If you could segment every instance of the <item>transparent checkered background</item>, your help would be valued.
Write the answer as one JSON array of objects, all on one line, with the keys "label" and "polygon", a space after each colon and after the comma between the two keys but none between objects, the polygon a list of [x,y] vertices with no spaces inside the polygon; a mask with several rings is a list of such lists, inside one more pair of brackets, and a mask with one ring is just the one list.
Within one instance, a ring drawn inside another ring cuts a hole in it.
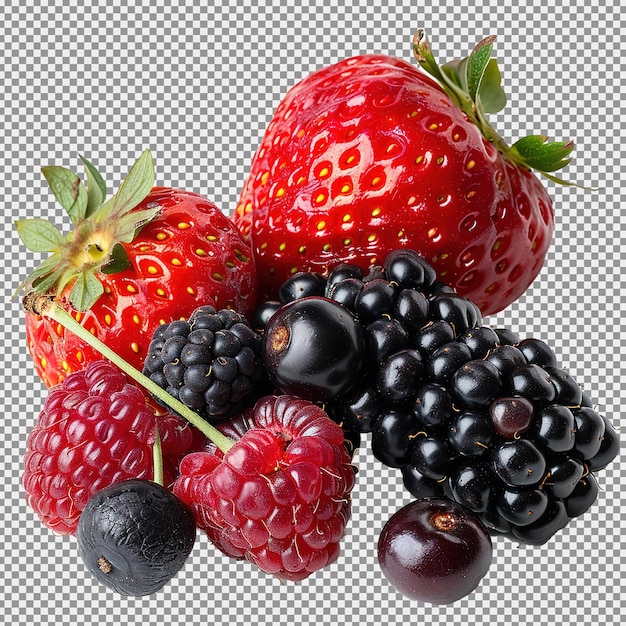
[{"label": "transparent checkered background", "polygon": [[162,0],[127,2],[117,0],[26,2],[6,0],[0,10],[0,120],[3,281],[3,389],[0,569],[3,623],[10,624],[251,624],[408,624],[562,625],[621,624],[625,617],[626,546],[622,531],[624,495],[620,485],[626,474],[617,461],[600,475],[601,495],[592,509],[543,547],[520,547],[508,540],[495,540],[493,566],[475,594],[448,607],[414,604],[395,593],[380,574],[375,557],[377,534],[390,513],[408,500],[395,473],[384,469],[363,449],[357,459],[360,470],[351,521],[339,562],[302,583],[282,585],[243,563],[227,561],[201,536],[184,571],[161,593],[143,599],[125,599],[105,590],[85,575],[72,539],[51,536],[26,508],[19,482],[20,456],[45,394],[25,351],[20,306],[9,300],[15,287],[37,259],[21,247],[12,225],[14,218],[47,215],[65,226],[38,169],[49,162],[75,168],[82,152],[106,172],[110,188],[116,188],[131,162],[148,146],[156,156],[158,183],[191,189],[214,199],[227,212],[234,207],[251,157],[280,98],[294,81],[324,65],[358,53],[382,52],[410,58],[410,38],[417,27],[428,28],[438,60],[465,55],[484,35],[497,34],[496,49],[510,105],[493,122],[508,140],[532,132],[576,140],[576,158],[565,176],[600,191],[592,192],[547,183],[556,206],[556,235],[542,274],[525,296],[490,321],[551,342],[565,365],[619,427],[624,366],[624,229],[622,180],[626,159],[620,138],[624,129],[624,35],[626,22],[617,0],[596,9],[590,0],[573,0],[556,9],[552,0],[486,2],[348,0],[338,9],[334,0],[311,0],[303,9],[272,1],[259,8],[248,0],[224,0],[214,9],[199,0],[186,0],[170,6]]}]

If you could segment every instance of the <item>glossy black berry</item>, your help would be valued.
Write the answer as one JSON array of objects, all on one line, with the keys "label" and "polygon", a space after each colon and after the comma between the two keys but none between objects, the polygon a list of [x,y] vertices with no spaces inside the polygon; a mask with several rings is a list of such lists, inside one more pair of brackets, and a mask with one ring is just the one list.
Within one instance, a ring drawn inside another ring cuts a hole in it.
[{"label": "glossy black berry", "polygon": [[413,289],[405,289],[400,292],[396,298],[392,315],[394,319],[398,320],[409,333],[413,334],[419,331],[429,320],[429,303],[424,294]]},{"label": "glossy black berry", "polygon": [[486,326],[481,326],[476,328],[472,328],[466,331],[459,336],[459,340],[466,344],[469,348],[473,359],[482,359],[491,351],[499,346],[499,338],[495,331],[491,328]]},{"label": "glossy black berry", "polygon": [[372,431],[371,445],[374,456],[387,466],[400,468],[410,462],[410,443],[420,429],[420,425],[410,412],[399,410],[390,410],[380,416],[374,425]]},{"label": "glossy black berry", "polygon": [[531,401],[536,402],[553,402],[556,397],[556,389],[548,373],[541,366],[534,364],[526,364],[515,369],[510,375],[508,381],[508,390],[511,395],[517,395],[525,397]]},{"label": "glossy black berry", "polygon": [[365,345],[362,328],[347,308],[327,298],[313,296],[295,300],[285,305],[270,319],[263,334],[262,355],[269,375],[276,387],[284,393],[315,401],[325,401],[345,392],[358,382],[364,363]]},{"label": "glossy black berry", "polygon": [[511,329],[507,328],[494,328],[494,332],[498,335],[500,345],[513,345],[519,343],[521,339],[519,333]]},{"label": "glossy black berry", "polygon": [[572,411],[575,423],[575,437],[574,450],[578,454],[585,460],[593,458],[600,450],[605,431],[605,422],[601,415],[597,413],[594,409],[587,407],[582,407]]},{"label": "glossy black berry", "polygon": [[427,358],[435,352],[439,348],[455,340],[454,330],[448,322],[441,320],[436,321],[432,321],[427,324],[417,333],[412,337],[411,346],[417,349]]},{"label": "glossy black berry", "polygon": [[447,388],[436,383],[427,382],[420,385],[415,396],[413,411],[418,420],[426,426],[444,426],[452,419],[455,414],[452,397]]},{"label": "glossy black berry", "polygon": [[476,588],[489,569],[492,557],[492,546],[490,535],[478,518],[465,507],[446,499],[427,499],[414,501],[394,513],[382,529],[377,548],[378,560],[384,574],[394,587],[411,599],[436,604],[452,603],[469,594]]},{"label": "glossy black berry", "polygon": [[382,317],[372,322],[365,328],[364,333],[367,351],[368,362],[376,364],[392,354],[406,348],[408,343],[408,334],[404,327],[398,320]]},{"label": "glossy black berry", "polygon": [[88,502],[79,519],[76,536],[81,556],[87,568],[99,581],[122,595],[141,596],[154,593],[162,588],[182,568],[194,545],[196,534],[196,525],[191,511],[170,491],[151,481],[132,479],[112,485],[96,493]]},{"label": "glossy black berry", "polygon": [[571,450],[575,444],[576,426],[572,411],[565,406],[558,404],[550,404],[540,409],[537,413],[535,422],[533,426],[532,438],[538,445],[547,449],[553,452],[565,452]]},{"label": "glossy black berry", "polygon": [[423,435],[417,434],[412,443],[412,448],[410,460],[411,465],[423,475],[435,480],[440,481],[449,475],[451,464],[454,458],[454,453],[446,440],[441,438],[428,436],[424,433]]},{"label": "glossy black berry", "polygon": [[278,294],[281,304],[285,304],[304,297],[313,296],[324,296],[326,289],[326,279],[317,272],[298,272],[281,284],[279,288]]},{"label": "glossy black berry", "polygon": [[427,477],[410,463],[402,466],[402,476],[404,485],[411,495],[417,499],[432,498],[444,497],[444,489],[442,483],[434,479]]},{"label": "glossy black berry", "polygon": [[391,355],[380,363],[377,376],[377,387],[382,396],[392,402],[401,402],[414,397],[418,386],[421,381],[424,366],[421,355],[417,350],[405,349]]},{"label": "glossy black berry", "polygon": [[587,460],[587,464],[590,470],[594,471],[602,469],[615,459],[619,453],[620,449],[620,440],[619,435],[608,418],[601,416],[605,424],[605,428],[599,451],[594,456]]},{"label": "glossy black berry", "polygon": [[472,359],[471,353],[468,347],[463,343],[454,341],[444,345],[436,350],[427,360],[425,366],[425,371],[426,379],[432,382],[444,385],[448,385],[456,371],[463,365]]},{"label": "glossy black berry", "polygon": [[480,513],[484,512],[488,509],[493,488],[495,483],[493,475],[487,464],[470,460],[466,460],[456,466],[450,475],[449,482],[451,492],[453,497],[456,501],[475,513]]},{"label": "glossy black berry", "polygon": [[354,312],[357,298],[363,289],[363,282],[356,278],[347,278],[333,284],[331,288],[327,290],[328,297],[333,300],[345,306]]},{"label": "glossy black berry", "polygon": [[282,305],[279,301],[266,301],[257,306],[253,313],[251,323],[254,330],[258,332],[262,332],[272,316]]},{"label": "glossy black berry", "polygon": [[516,347],[522,352],[528,363],[535,364],[543,368],[556,367],[557,363],[556,355],[550,346],[540,339],[532,338],[527,338],[517,343]]},{"label": "glossy black berry", "polygon": [[488,353],[485,359],[497,367],[501,374],[505,381],[514,370],[523,365],[527,364],[525,357],[515,346],[509,345],[501,345]]},{"label": "glossy black berry", "polygon": [[471,301],[457,294],[442,294],[431,298],[430,305],[431,315],[432,319],[443,320],[449,323],[453,328],[457,337],[472,328],[479,326],[482,320],[479,308]]},{"label": "glossy black berry", "polygon": [[451,381],[451,391],[454,398],[462,405],[468,408],[479,408],[488,404],[500,394],[502,381],[500,371],[491,363],[484,360],[471,360],[460,367],[453,375]]},{"label": "glossy black berry", "polygon": [[448,439],[453,449],[460,454],[470,457],[481,457],[488,451],[494,436],[494,430],[489,416],[482,411],[468,410],[456,415],[450,423],[448,431]]},{"label": "glossy black berry", "polygon": [[544,457],[534,444],[524,439],[515,439],[503,443],[493,449],[492,454],[492,466],[494,471],[507,486],[516,487],[534,486],[540,483],[545,473],[546,467],[546,461]]},{"label": "glossy black berry", "polygon": [[512,524],[518,527],[530,525],[540,519],[548,507],[549,499],[545,492],[539,489],[517,489],[507,488],[500,493],[496,501],[496,510],[502,517]]},{"label": "glossy black berry", "polygon": [[568,517],[578,517],[587,511],[593,504],[597,498],[599,490],[599,486],[595,477],[591,472],[581,478],[570,495],[563,500]]},{"label": "glossy black berry", "polygon": [[578,483],[586,472],[585,466],[579,460],[563,454],[552,458],[548,466],[548,473],[547,478],[544,482],[543,489],[553,497],[562,499],[570,496]]},{"label": "glossy black berry", "polygon": [[539,519],[530,524],[522,526],[513,526],[512,531],[515,537],[527,544],[534,545],[541,545],[546,543],[554,534],[568,524],[569,517],[564,504],[562,500],[556,499],[549,499],[546,509]]},{"label": "glossy black berry", "polygon": [[373,425],[381,414],[384,407],[384,402],[374,387],[366,384],[359,384],[345,393],[337,403],[331,403],[331,408],[335,413],[335,421],[341,424],[345,423],[346,427],[361,433],[367,433],[371,432]]},{"label": "glossy black berry", "polygon": [[556,395],[555,402],[568,407],[576,407],[581,405],[583,395],[582,390],[574,378],[565,369],[557,367],[546,367],[546,371],[556,389]]},{"label": "glossy black berry", "polygon": [[354,264],[346,263],[337,264],[329,274],[327,279],[326,296],[330,298],[330,290],[338,283],[346,279],[356,279],[360,281],[364,278],[363,272],[360,267]]},{"label": "glossy black berry", "polygon": [[396,291],[395,287],[387,281],[381,278],[376,278],[365,283],[362,289],[356,298],[354,305],[354,309],[357,316],[360,321],[365,324],[378,318],[384,314],[390,313],[393,308]]},{"label": "glossy black berry", "polygon": [[436,280],[436,273],[432,267],[421,257],[412,250],[395,250],[389,254],[385,260],[384,267],[387,279],[398,284],[402,288],[407,288],[422,291],[429,291]]}]

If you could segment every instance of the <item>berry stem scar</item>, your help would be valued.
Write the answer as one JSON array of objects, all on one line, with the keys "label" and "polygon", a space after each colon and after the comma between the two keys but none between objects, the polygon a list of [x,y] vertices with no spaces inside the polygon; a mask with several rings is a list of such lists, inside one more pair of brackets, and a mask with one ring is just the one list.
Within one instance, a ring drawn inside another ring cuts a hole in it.
[{"label": "berry stem scar", "polygon": [[235,442],[221,433],[214,427],[135,368],[125,361],[105,344],[83,327],[68,313],[63,309],[49,296],[30,292],[24,296],[22,303],[25,310],[47,317],[57,322],[84,341],[121,369],[126,374],[137,383],[168,406],[171,410],[180,415],[204,434],[225,454],[233,446]]}]

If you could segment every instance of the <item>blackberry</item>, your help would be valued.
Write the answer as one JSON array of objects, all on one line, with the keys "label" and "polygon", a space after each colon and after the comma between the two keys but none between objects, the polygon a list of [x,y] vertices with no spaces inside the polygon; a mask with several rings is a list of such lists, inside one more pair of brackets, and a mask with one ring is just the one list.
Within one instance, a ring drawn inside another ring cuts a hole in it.
[{"label": "blackberry", "polygon": [[319,275],[294,274],[281,292],[297,300],[299,294],[336,302],[362,327],[364,346],[357,381],[346,390],[316,398],[347,433],[371,433],[372,454],[385,465],[400,469],[405,488],[416,498],[447,498],[476,513],[491,532],[517,538],[531,544],[543,543],[573,518],[585,512],[594,502],[599,489],[593,472],[607,466],[619,452],[619,437],[609,420],[595,410],[591,399],[564,368],[560,367],[554,350],[539,338],[524,338],[511,329],[485,326],[476,305],[439,281],[431,267],[414,252],[403,250],[390,254],[383,266],[372,266],[367,274],[354,265],[342,264],[330,272],[323,288]]},{"label": "blackberry", "polygon": [[153,335],[143,369],[144,374],[187,406],[209,421],[218,421],[226,418],[243,407],[244,402],[264,379],[264,368],[261,353],[261,336],[250,325],[244,316],[230,309],[217,310],[208,304],[195,309],[187,320],[177,320],[160,326]]}]

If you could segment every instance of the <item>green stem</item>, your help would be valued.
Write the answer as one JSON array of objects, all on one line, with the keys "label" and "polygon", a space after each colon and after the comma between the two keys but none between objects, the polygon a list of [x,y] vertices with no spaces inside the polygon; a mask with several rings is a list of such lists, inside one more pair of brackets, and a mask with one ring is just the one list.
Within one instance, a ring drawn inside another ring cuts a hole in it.
[{"label": "green stem", "polygon": [[[68,313],[47,296],[35,296],[29,295],[24,298],[24,308],[45,316],[55,321],[77,336],[99,352],[117,366],[132,379],[161,401],[173,411],[179,414],[211,440],[224,454],[236,443],[221,433],[214,427],[139,371],[124,360],[101,341],[82,326]],[[36,303],[33,298],[37,298]]]},{"label": "green stem", "polygon": [[157,422],[155,422],[153,453],[153,481],[159,485],[164,486],[164,481],[163,458],[161,440]]}]

